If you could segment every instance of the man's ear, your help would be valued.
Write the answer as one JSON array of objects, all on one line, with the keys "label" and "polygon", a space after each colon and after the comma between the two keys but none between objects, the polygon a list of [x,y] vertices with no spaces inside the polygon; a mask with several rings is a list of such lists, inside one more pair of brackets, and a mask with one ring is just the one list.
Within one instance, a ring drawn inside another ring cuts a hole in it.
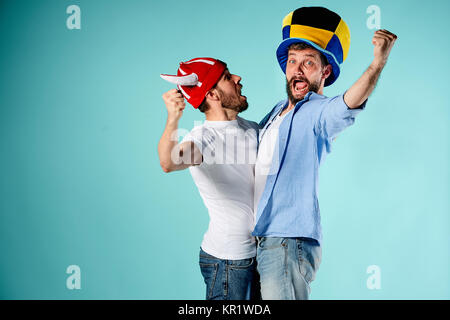
[{"label": "man's ear", "polygon": [[219,101],[220,99],[219,95],[217,91],[218,90],[212,89],[208,91],[205,96],[206,98],[214,101]]},{"label": "man's ear", "polygon": [[322,73],[322,79],[325,80],[330,76],[332,72],[332,68],[331,64],[329,64],[323,68]]}]

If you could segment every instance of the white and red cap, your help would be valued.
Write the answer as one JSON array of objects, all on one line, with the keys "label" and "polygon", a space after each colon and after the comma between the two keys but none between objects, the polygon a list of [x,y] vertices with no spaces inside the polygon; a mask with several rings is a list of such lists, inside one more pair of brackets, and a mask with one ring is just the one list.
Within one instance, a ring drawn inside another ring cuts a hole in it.
[{"label": "white and red cap", "polygon": [[186,99],[194,108],[198,108],[204,99],[208,91],[218,82],[226,68],[226,64],[216,59],[210,58],[195,58],[185,62],[181,62],[176,75],[170,75],[162,74],[160,75],[163,79],[172,83],[176,84],[178,88]]}]

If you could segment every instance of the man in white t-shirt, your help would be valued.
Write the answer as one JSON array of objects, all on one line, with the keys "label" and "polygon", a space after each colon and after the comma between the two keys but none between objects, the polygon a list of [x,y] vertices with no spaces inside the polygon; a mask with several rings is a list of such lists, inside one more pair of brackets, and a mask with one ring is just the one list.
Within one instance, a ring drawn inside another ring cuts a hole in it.
[{"label": "man in white t-shirt", "polygon": [[[177,84],[178,90],[172,89],[162,95],[167,108],[168,116],[165,129],[158,146],[161,167],[166,172],[189,169],[210,216],[210,224],[201,244],[199,264],[206,286],[206,299],[229,300],[259,299],[259,281],[256,271],[256,243],[251,234],[254,227],[253,201],[254,195],[254,165],[256,160],[258,124],[242,119],[237,115],[248,108],[247,98],[241,94],[240,77],[230,73],[224,62],[210,58],[197,58],[181,63],[176,76],[160,75],[166,80]],[[191,104],[205,114],[206,119],[203,124],[195,127],[178,143],[178,122],[182,115],[185,105],[184,98]]]}]

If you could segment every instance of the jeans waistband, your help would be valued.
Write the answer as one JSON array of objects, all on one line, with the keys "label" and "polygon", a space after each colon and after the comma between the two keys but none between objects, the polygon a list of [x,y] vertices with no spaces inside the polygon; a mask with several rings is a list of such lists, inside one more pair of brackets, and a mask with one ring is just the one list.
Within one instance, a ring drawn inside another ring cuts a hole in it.
[{"label": "jeans waistband", "polygon": [[298,240],[311,242],[319,244],[319,243],[316,239],[305,237],[273,237],[259,236],[255,236],[256,241],[259,242],[264,238],[274,238],[291,239],[298,239]]}]

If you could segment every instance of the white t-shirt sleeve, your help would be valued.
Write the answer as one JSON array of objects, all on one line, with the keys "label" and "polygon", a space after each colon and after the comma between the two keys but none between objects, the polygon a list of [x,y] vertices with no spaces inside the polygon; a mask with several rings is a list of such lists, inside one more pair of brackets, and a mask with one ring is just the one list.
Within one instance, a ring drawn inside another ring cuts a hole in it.
[{"label": "white t-shirt sleeve", "polygon": [[191,141],[196,145],[199,150],[202,150],[203,147],[202,144],[201,129],[198,129],[194,128],[193,130],[185,135],[180,143],[180,144]]},{"label": "white t-shirt sleeve", "polygon": [[216,143],[214,134],[207,129],[203,127],[195,127],[182,139],[181,144],[188,141],[192,141],[200,151],[203,156],[212,155],[214,154],[215,146]]}]

